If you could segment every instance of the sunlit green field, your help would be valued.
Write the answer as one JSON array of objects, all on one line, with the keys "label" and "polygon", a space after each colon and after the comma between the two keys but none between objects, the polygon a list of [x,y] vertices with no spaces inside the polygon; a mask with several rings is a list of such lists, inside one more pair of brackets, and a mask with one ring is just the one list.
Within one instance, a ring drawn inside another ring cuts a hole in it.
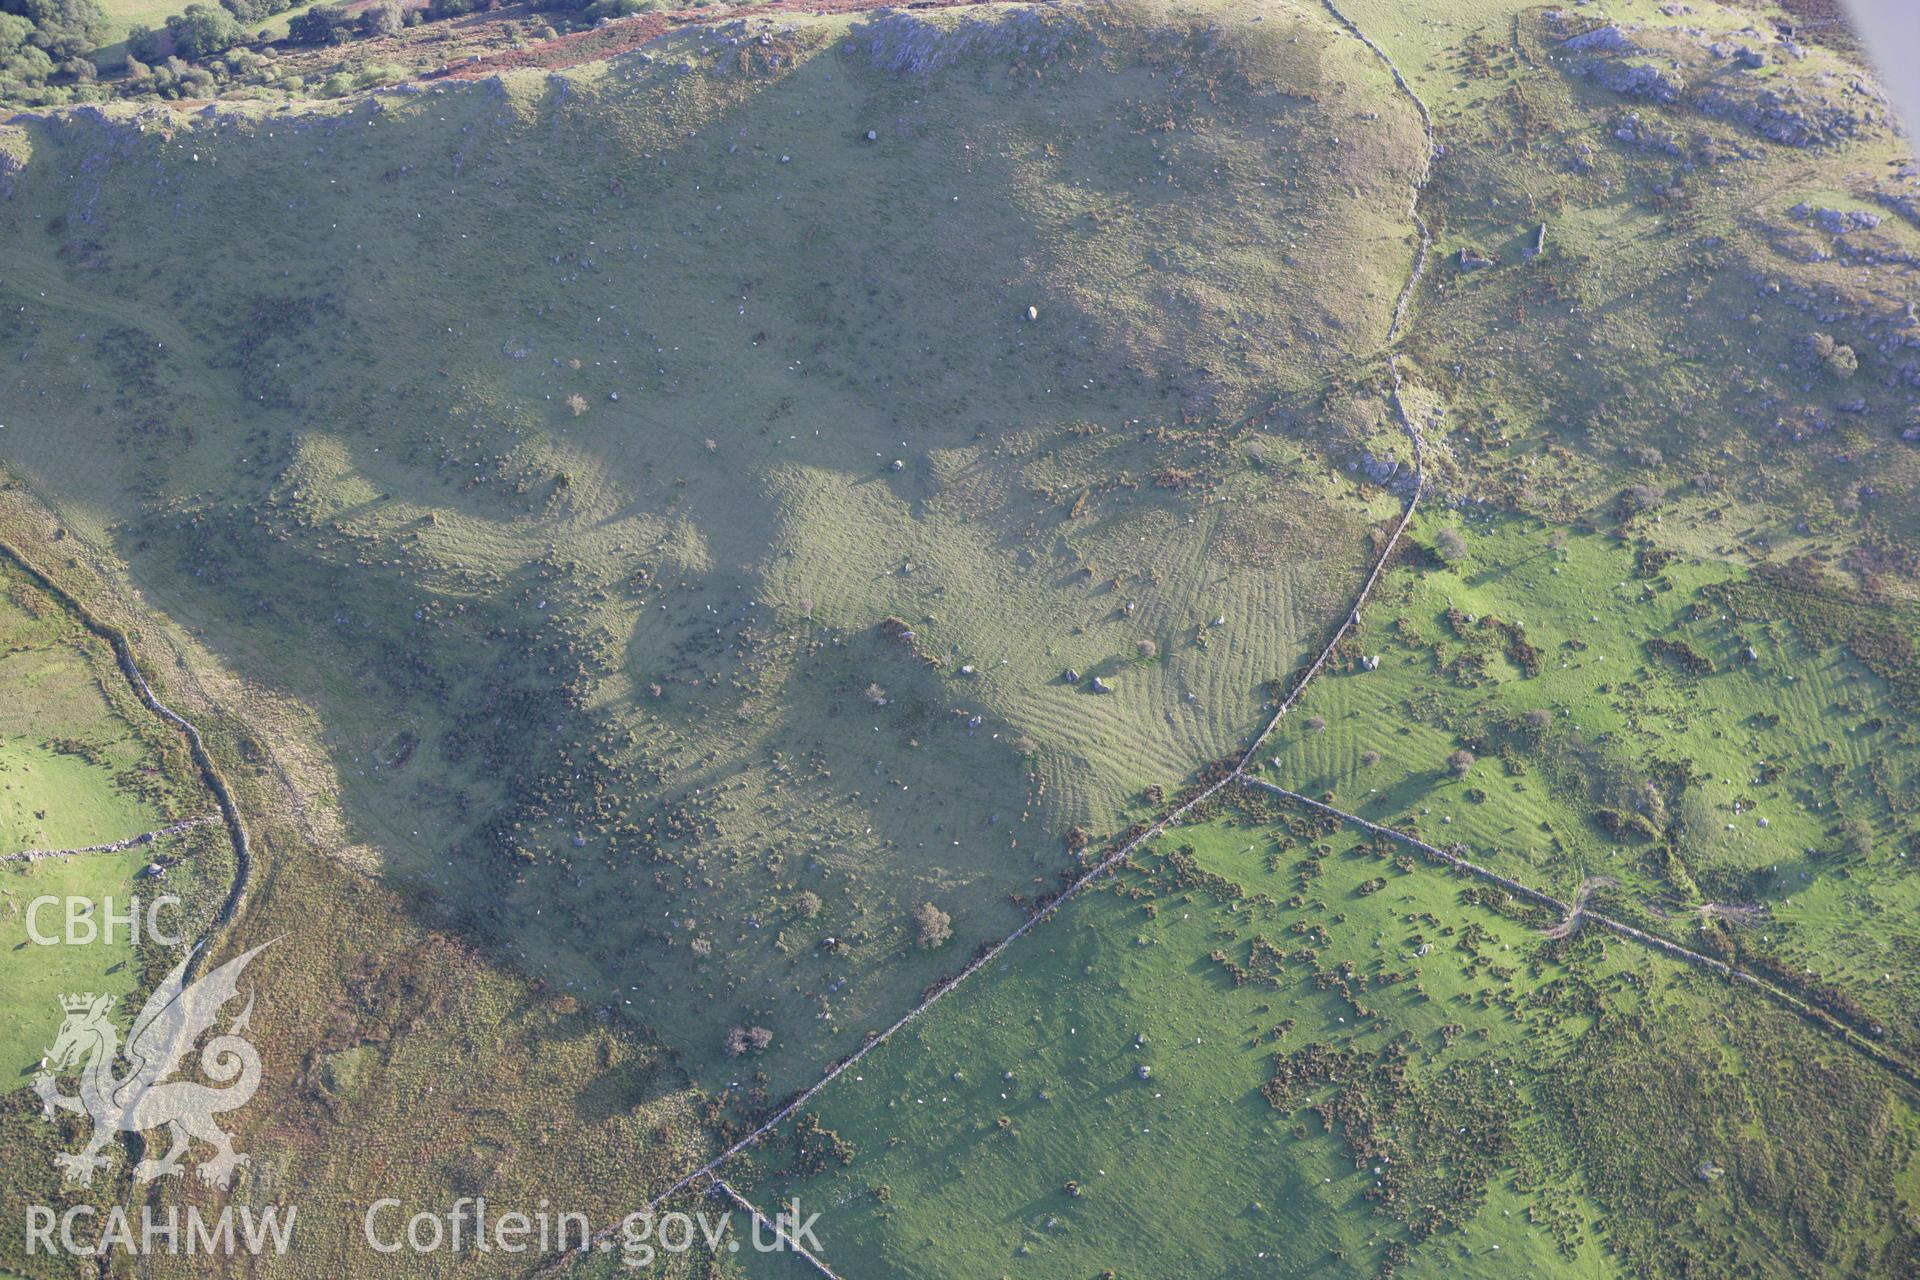
[{"label": "sunlit green field", "polygon": [[[1370,818],[1471,848],[1476,859],[1569,900],[1588,876],[1618,881],[1601,896],[1624,914],[1687,945],[1776,957],[1783,971],[1847,989],[1900,1044],[1914,1046],[1913,993],[1920,989],[1920,891],[1911,800],[1920,771],[1920,743],[1885,681],[1832,639],[1812,638],[1759,608],[1767,594],[1736,568],[1684,556],[1656,566],[1650,537],[1561,531],[1525,520],[1434,515],[1418,536],[1460,535],[1465,551],[1453,565],[1395,573],[1370,611],[1344,664],[1305,698],[1268,753],[1265,776]],[[1462,749],[1474,759],[1457,772],[1449,762]]]},{"label": "sunlit green field", "polygon": [[[5,855],[110,844],[213,810],[177,741],[134,700],[104,643],[86,632],[62,605],[9,566],[0,567],[0,809],[0,990],[0,1079],[8,1090],[22,1085],[60,1027],[62,994],[137,992],[144,974],[131,927],[116,922],[108,939],[106,915],[124,917],[138,898],[144,932],[147,904],[167,893],[183,900],[152,917],[163,932],[191,942],[213,908],[204,895],[222,891],[227,867],[215,830],[167,837],[120,852],[85,852],[49,859],[22,860]],[[164,878],[139,875],[155,859],[189,861]],[[85,900],[73,931],[67,927],[67,899]],[[32,922],[46,945],[30,936],[28,915],[37,899],[57,899],[38,909]],[[206,854],[205,877],[197,863]]]},{"label": "sunlit green field", "polygon": [[[1468,881],[1297,820],[1264,821],[1237,812],[1176,833],[1112,886],[1083,898],[831,1088],[801,1129],[758,1161],[760,1195],[812,1201],[829,1262],[851,1274],[946,1275],[1369,1275],[1390,1264],[1397,1274],[1635,1274],[1655,1258],[1708,1260],[1728,1273],[1806,1274],[1795,1267],[1873,1265],[1874,1245],[1812,1261],[1777,1176],[1804,1158],[1876,1170],[1829,1226],[1884,1242],[1912,1176],[1914,1114],[1882,1075],[1763,1003],[1617,939],[1542,940],[1543,919]],[[1820,1103],[1799,1093],[1806,1072],[1825,1073],[1835,1091]]]}]

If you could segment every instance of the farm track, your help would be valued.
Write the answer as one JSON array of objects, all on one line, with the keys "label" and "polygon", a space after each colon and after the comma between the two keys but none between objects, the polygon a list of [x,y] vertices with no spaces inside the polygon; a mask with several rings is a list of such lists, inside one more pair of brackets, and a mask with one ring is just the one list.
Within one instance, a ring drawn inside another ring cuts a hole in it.
[{"label": "farm track", "polygon": [[1618,887],[1618,882],[1612,876],[1591,876],[1584,879],[1578,890],[1570,912],[1560,923],[1545,931],[1543,937],[1556,940],[1568,937],[1578,931],[1584,921],[1591,896],[1597,889]]},{"label": "farm track", "polygon": [[251,846],[248,833],[228,786],[196,726],[159,699],[149,685],[134,656],[132,645],[124,630],[99,616],[17,548],[0,540],[0,552],[79,619],[85,628],[108,644],[124,677],[140,701],[154,714],[185,736],[192,757],[208,789],[213,793],[234,850],[235,872],[224,901],[190,956],[183,977],[190,980],[212,948],[206,944],[232,921],[244,899],[251,871]]}]

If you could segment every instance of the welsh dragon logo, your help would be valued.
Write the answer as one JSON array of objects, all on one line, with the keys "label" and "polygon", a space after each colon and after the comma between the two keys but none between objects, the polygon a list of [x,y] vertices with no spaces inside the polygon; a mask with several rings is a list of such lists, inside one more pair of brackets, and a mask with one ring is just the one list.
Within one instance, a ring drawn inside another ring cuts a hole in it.
[{"label": "welsh dragon logo", "polygon": [[[202,1034],[210,1029],[220,1008],[237,995],[240,973],[267,943],[241,954],[187,986],[185,976],[191,953],[177,964],[144,1005],[121,1052],[117,1029],[110,1020],[114,996],[71,995],[60,998],[66,1018],[33,1083],[47,1118],[57,1109],[92,1118],[95,1130],[82,1151],[55,1155],[55,1162],[74,1183],[90,1185],[95,1171],[110,1162],[106,1151],[117,1134],[169,1129],[172,1147],[161,1157],[141,1160],[132,1171],[141,1182],[179,1173],[193,1140],[214,1148],[213,1156],[201,1160],[195,1172],[202,1182],[225,1187],[249,1157],[234,1150],[231,1136],[214,1123],[214,1115],[241,1107],[253,1096],[262,1078],[259,1053],[244,1037],[253,1007],[253,994],[223,1032],[210,1039],[199,1054],[202,1073],[223,1087],[170,1079]],[[71,1070],[80,1077],[78,1095],[61,1094],[56,1076]]]}]

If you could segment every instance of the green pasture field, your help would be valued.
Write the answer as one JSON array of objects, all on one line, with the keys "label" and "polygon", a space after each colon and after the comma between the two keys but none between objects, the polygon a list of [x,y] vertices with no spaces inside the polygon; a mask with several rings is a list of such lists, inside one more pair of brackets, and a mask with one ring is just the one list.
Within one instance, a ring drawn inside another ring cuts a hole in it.
[{"label": "green pasture field", "polygon": [[[87,633],[63,607],[10,567],[0,570],[0,813],[0,855],[113,843],[213,809],[178,742],[134,699],[104,642]],[[229,859],[222,856],[217,828],[210,844],[203,829],[171,836],[118,853],[79,853],[48,859],[0,863],[0,1045],[0,1076],[10,1089],[23,1085],[60,1025],[59,996],[87,991],[135,994],[147,980],[140,951],[123,924],[111,944],[39,945],[30,939],[26,914],[34,900],[50,895],[63,901],[35,917],[41,936],[65,936],[65,898],[93,901],[97,928],[111,898],[114,913],[124,915],[132,898],[174,893],[185,901],[156,917],[164,930],[191,939],[212,908],[198,892],[197,854],[205,848],[217,893]],[[138,877],[151,862],[185,857],[188,861],[163,879]]]},{"label": "green pasture field", "polygon": [[[1543,940],[1535,914],[1460,878],[1278,812],[1270,821],[1234,811],[1170,835],[1113,885],[1085,896],[833,1086],[801,1125],[756,1160],[762,1200],[794,1195],[825,1213],[817,1230],[836,1268],[907,1276],[1260,1275],[1484,1274],[1675,1275],[1687,1261],[1761,1276],[1884,1264],[1912,1178],[1914,1114],[1886,1077],[1761,1002],[1620,939]],[[1851,1148],[1865,1185],[1810,1247],[1774,1175],[1800,1161],[1842,1158],[1832,1144]],[[1300,1065],[1312,1052],[1350,1054],[1329,1078],[1303,1074],[1277,1107],[1264,1093],[1283,1058]],[[1833,1073],[1844,1124],[1800,1088],[1804,1072]],[[1651,1080],[1664,1069],[1686,1075],[1678,1087]]]},{"label": "green pasture field", "polygon": [[[1442,845],[1464,843],[1482,863],[1570,901],[1589,876],[1617,881],[1600,896],[1637,922],[1689,946],[1770,956],[1800,981],[1841,986],[1909,1053],[1920,1039],[1912,1012],[1920,980],[1920,889],[1912,799],[1920,779],[1920,743],[1885,681],[1833,640],[1810,642],[1789,623],[1759,615],[1747,603],[1757,590],[1744,570],[1683,556],[1662,564],[1647,537],[1558,530],[1527,518],[1434,512],[1415,532],[1426,543],[1451,529],[1466,547],[1455,564],[1394,571],[1373,603],[1342,664],[1304,697],[1266,755],[1267,778]],[[1457,774],[1448,760],[1464,748],[1476,759]],[[1712,666],[1695,674],[1688,653]]]},{"label": "green pasture field", "polygon": [[105,644],[86,634],[61,606],[11,570],[0,573],[0,696],[0,855],[29,849],[62,849],[114,842],[195,814],[192,788],[170,772],[183,756],[127,689]]},{"label": "green pasture field", "polygon": [[[187,0],[101,0],[109,24],[102,45],[91,57],[102,68],[110,69],[122,65],[126,56],[125,42],[128,34],[137,25],[159,30],[165,27],[167,18],[184,11]],[[269,40],[285,38],[290,21],[311,6],[315,0],[305,0],[257,24],[242,24],[250,37],[264,34]]]}]

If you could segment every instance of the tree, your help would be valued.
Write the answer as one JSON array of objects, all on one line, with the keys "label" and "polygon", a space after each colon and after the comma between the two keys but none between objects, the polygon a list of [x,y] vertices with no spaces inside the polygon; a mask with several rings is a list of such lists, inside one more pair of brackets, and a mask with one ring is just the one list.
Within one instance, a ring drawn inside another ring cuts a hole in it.
[{"label": "tree", "polygon": [[220,0],[221,4],[241,23],[249,25],[261,22],[290,8],[290,0]]},{"label": "tree", "polygon": [[21,50],[27,48],[35,30],[31,20],[9,12],[0,14],[0,61],[9,61]]},{"label": "tree", "polygon": [[1447,759],[1447,766],[1455,777],[1464,778],[1469,772],[1476,761],[1476,757],[1472,751],[1462,748],[1451,753]]},{"label": "tree", "polygon": [[41,84],[53,71],[53,61],[44,50],[33,43],[35,28],[30,20],[15,14],[0,14],[0,76],[27,84]]},{"label": "tree", "polygon": [[952,938],[951,917],[930,902],[924,902],[911,913],[911,920],[914,930],[916,943],[921,949],[929,950],[936,949]]},{"label": "tree", "polygon": [[183,12],[167,17],[167,28],[172,37],[175,52],[181,57],[192,60],[201,60],[225,52],[241,40],[242,32],[234,17],[224,9],[201,3],[187,4]]},{"label": "tree", "polygon": [[27,42],[55,61],[82,56],[98,46],[106,34],[107,22],[104,11],[97,0],[0,0],[0,12],[26,18],[34,30]]},{"label": "tree", "polygon": [[793,908],[797,915],[805,919],[813,919],[819,915],[823,907],[823,903],[819,895],[811,891],[801,891],[794,900]]},{"label": "tree", "polygon": [[129,57],[128,74],[138,76],[141,70],[133,65],[135,61],[151,64],[159,62],[165,55],[163,48],[162,33],[144,24],[135,24],[126,35],[126,46]]},{"label": "tree", "polygon": [[1453,563],[1463,559],[1467,553],[1467,545],[1464,537],[1458,529],[1449,527],[1441,530],[1435,535],[1435,548],[1438,555],[1446,562]]},{"label": "tree", "polygon": [[360,12],[357,19],[357,28],[362,37],[375,38],[393,35],[403,28],[403,11],[397,0],[379,0],[375,4]]},{"label": "tree", "polygon": [[350,38],[351,20],[342,6],[329,4],[316,4],[303,13],[297,15],[289,21],[288,38],[292,43],[314,45],[342,43]]}]

